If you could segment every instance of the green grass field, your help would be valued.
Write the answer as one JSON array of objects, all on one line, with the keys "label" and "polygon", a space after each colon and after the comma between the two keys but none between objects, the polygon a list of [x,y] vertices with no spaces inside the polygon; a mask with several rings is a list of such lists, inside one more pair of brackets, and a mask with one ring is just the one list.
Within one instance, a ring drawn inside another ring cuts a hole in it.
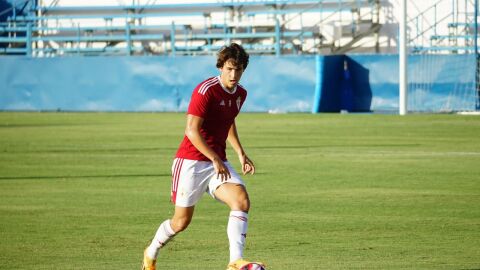
[{"label": "green grass field", "polygon": [[[269,270],[300,269],[480,269],[480,117],[451,115],[329,115],[288,114],[284,115],[242,114],[237,120],[240,136],[249,156],[256,162],[258,174],[245,177],[252,203],[246,257],[266,261]],[[143,250],[160,223],[171,215],[173,207],[169,202],[171,162],[183,134],[185,114],[154,113],[9,113],[0,113],[0,269],[139,269]],[[177,237],[160,254],[158,269],[225,269],[228,258],[226,231],[228,208],[205,195],[197,207],[194,219],[188,230]],[[229,151],[232,163],[238,168],[236,157]]]}]

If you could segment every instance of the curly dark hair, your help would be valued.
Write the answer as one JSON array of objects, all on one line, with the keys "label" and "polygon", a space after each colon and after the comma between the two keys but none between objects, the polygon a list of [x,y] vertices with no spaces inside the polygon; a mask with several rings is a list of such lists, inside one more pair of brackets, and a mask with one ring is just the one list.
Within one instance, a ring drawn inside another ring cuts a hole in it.
[{"label": "curly dark hair", "polygon": [[244,49],[242,46],[236,43],[232,43],[228,46],[224,46],[218,53],[216,67],[218,68],[222,68],[227,61],[231,59],[234,63],[236,65],[242,65],[244,71],[247,67],[249,62],[249,55]]}]

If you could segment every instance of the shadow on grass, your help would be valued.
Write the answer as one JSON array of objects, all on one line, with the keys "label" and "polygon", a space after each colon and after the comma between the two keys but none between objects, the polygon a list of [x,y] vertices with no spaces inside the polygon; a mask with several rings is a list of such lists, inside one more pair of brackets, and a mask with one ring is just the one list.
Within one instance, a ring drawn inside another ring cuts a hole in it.
[{"label": "shadow on grass", "polygon": [[79,179],[102,178],[125,178],[148,177],[169,177],[172,175],[168,174],[113,174],[109,175],[94,175],[64,176],[18,176],[4,177],[0,177],[0,180],[32,180],[53,179]]},{"label": "shadow on grass", "polygon": [[420,144],[376,144],[352,145],[346,144],[338,145],[332,144],[330,145],[296,145],[298,146],[292,145],[288,145],[266,146],[251,146],[247,148],[250,149],[305,149],[326,148],[337,147],[346,148],[359,147],[357,148],[371,147],[375,148],[376,147],[418,147],[422,145]]},{"label": "shadow on grass", "polygon": [[[93,149],[45,149],[25,150],[11,149],[7,150],[3,150],[4,153],[103,153],[134,152],[151,152],[149,151],[158,152],[164,151],[173,152],[179,148],[175,147],[156,147],[154,148],[103,148]],[[390,147],[418,147],[422,144],[363,144],[365,145],[357,144],[332,144],[330,145],[283,145],[261,146],[247,146],[247,149],[308,149],[331,148],[354,148],[352,147],[360,148],[371,147],[369,148]]]},{"label": "shadow on grass", "polygon": [[74,149],[45,149],[23,150],[17,150],[15,149],[5,150],[2,152],[15,153],[107,153],[114,152],[112,153],[121,152],[141,152],[146,151],[144,152],[153,151],[174,151],[178,149],[173,147],[164,147],[160,148],[158,147],[156,148],[113,148],[81,149],[82,148]]}]

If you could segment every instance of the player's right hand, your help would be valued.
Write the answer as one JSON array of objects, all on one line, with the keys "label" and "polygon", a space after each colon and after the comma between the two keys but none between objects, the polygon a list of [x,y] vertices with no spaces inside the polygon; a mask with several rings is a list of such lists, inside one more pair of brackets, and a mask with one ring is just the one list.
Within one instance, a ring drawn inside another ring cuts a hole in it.
[{"label": "player's right hand", "polygon": [[218,158],[217,160],[216,158],[212,161],[215,170],[217,179],[219,179],[223,182],[231,178],[231,175],[229,170],[221,159]]}]

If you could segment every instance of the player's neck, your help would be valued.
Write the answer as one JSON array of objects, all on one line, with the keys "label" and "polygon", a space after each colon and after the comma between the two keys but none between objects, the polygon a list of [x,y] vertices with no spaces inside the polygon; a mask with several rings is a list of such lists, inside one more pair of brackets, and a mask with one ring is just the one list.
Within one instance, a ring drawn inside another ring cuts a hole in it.
[{"label": "player's neck", "polygon": [[220,76],[218,76],[218,80],[220,83],[220,84],[224,91],[230,94],[234,94],[235,93],[237,89],[237,85],[236,85],[231,89],[230,89],[226,87],[225,86],[222,81]]}]

